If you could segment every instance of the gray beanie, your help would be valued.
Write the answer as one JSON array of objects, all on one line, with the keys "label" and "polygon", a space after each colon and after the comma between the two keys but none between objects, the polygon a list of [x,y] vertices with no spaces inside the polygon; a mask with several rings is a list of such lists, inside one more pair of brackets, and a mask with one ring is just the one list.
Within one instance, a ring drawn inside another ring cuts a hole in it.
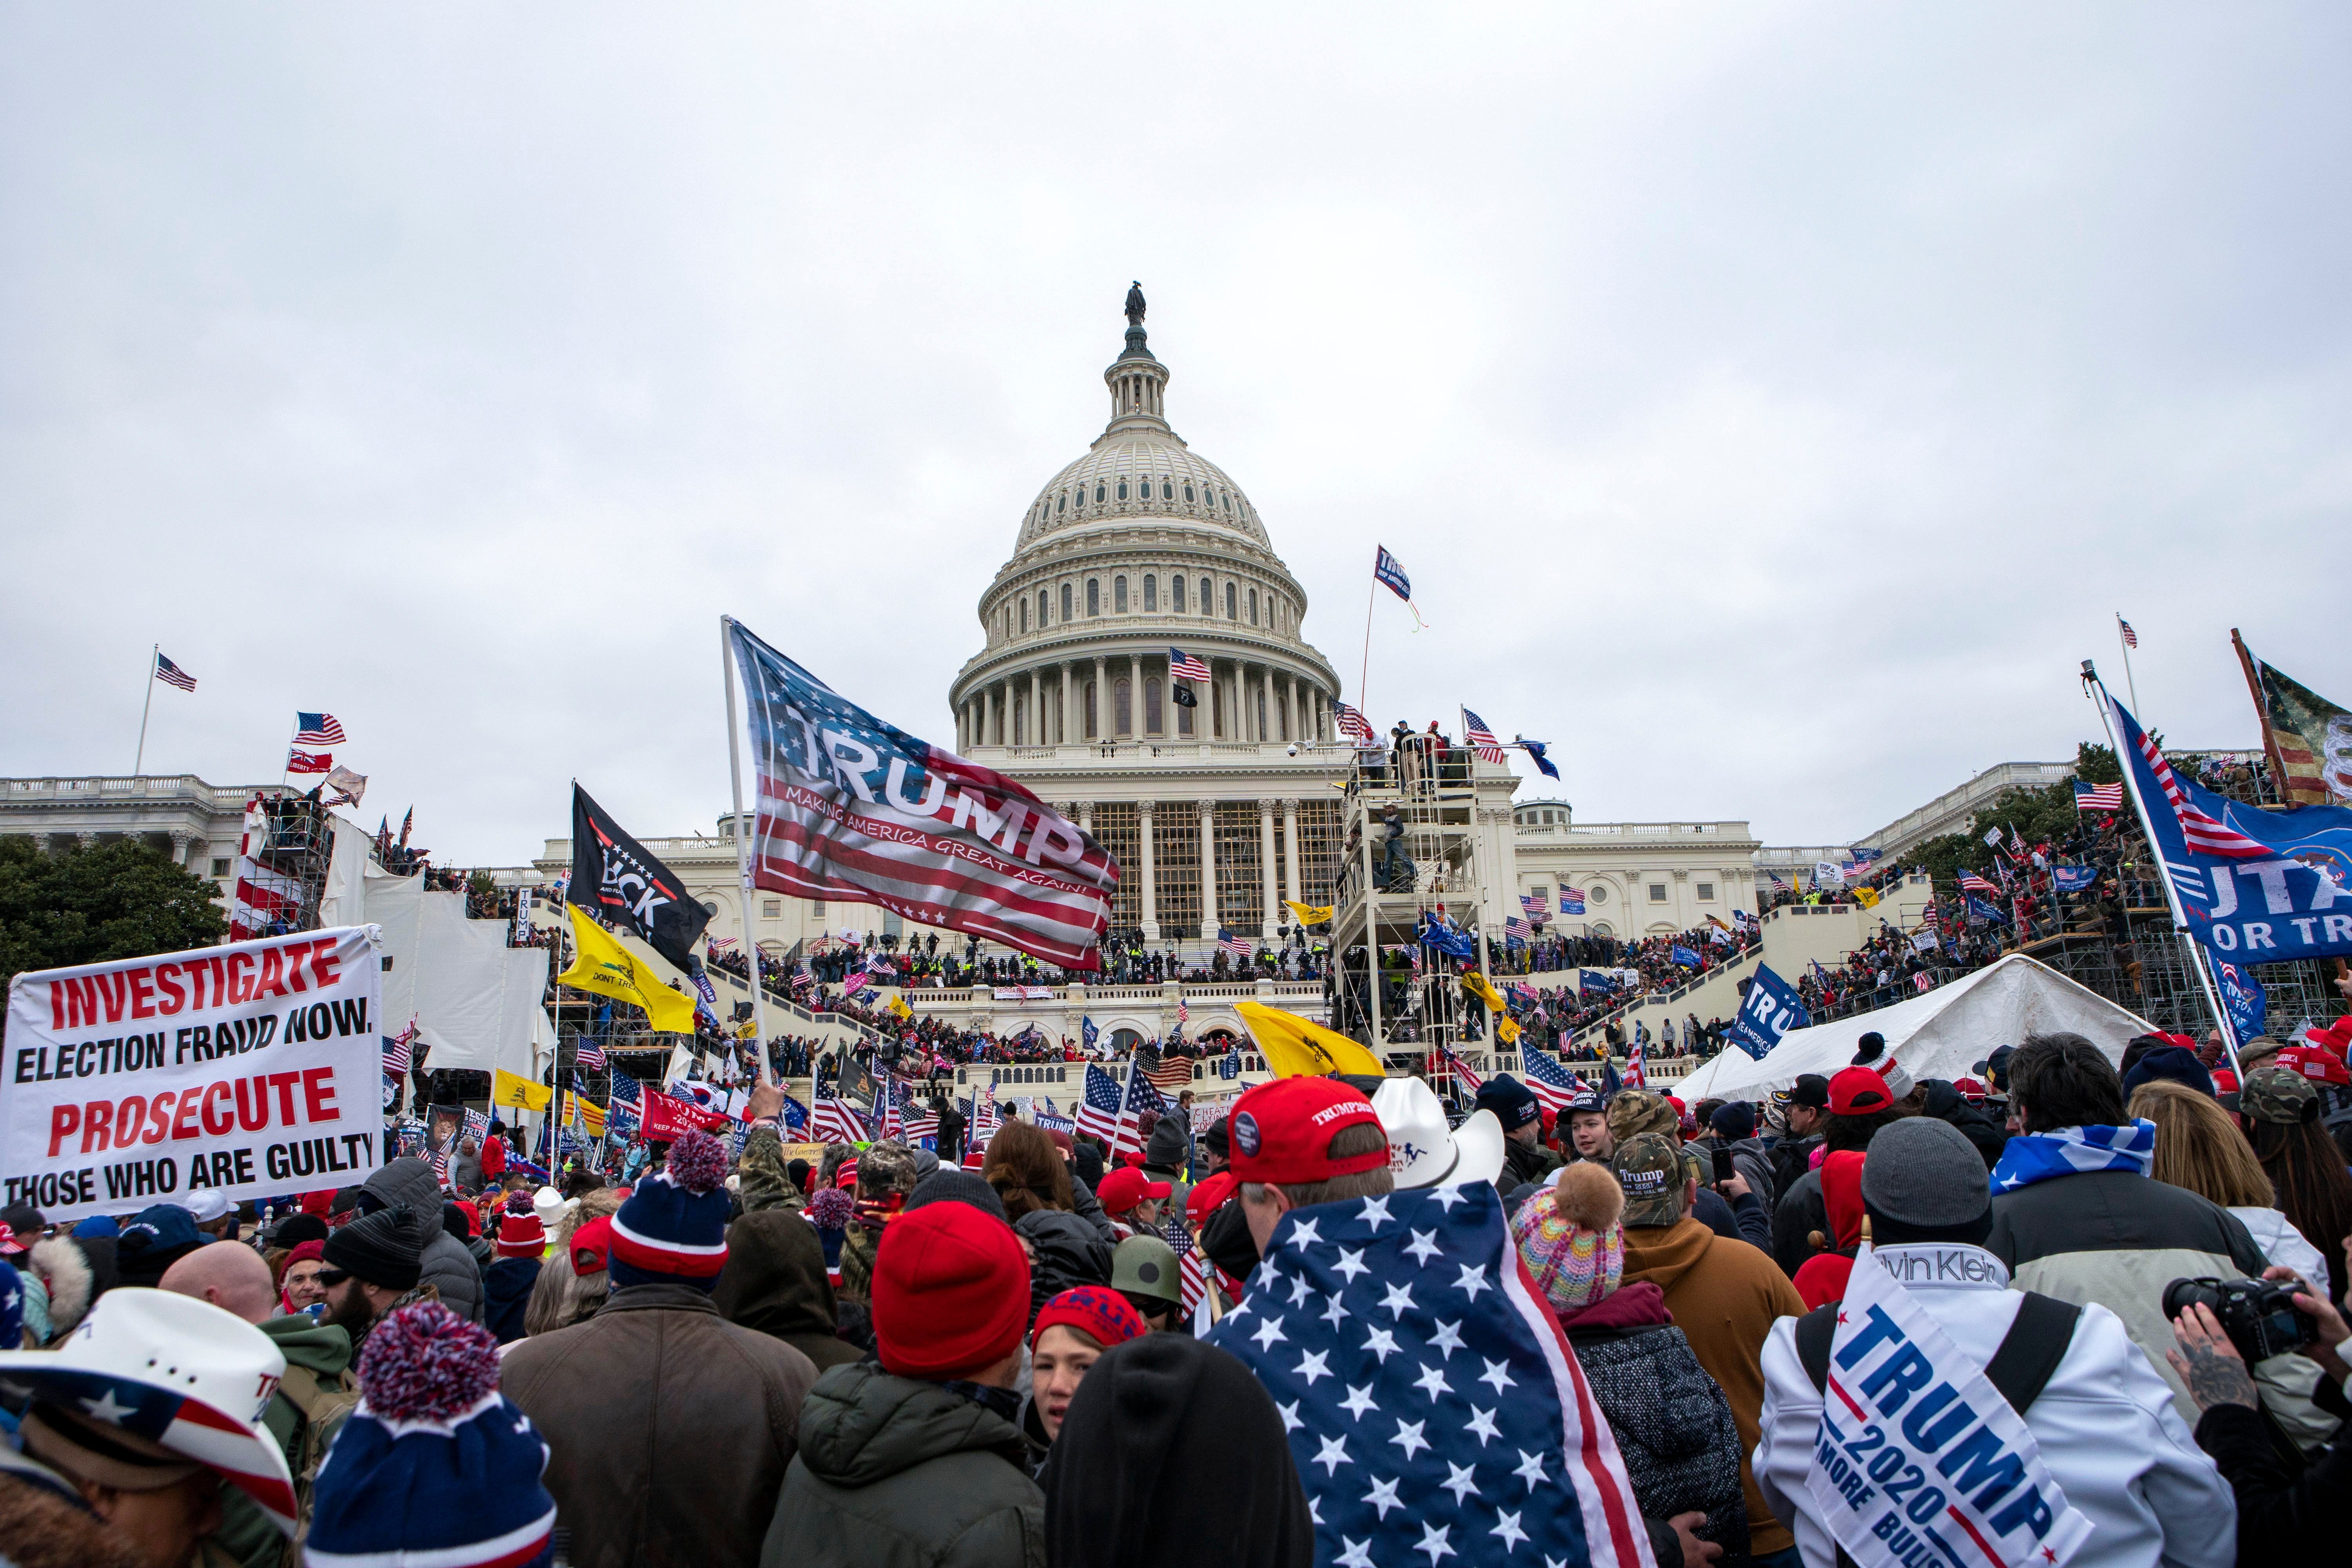
[{"label": "gray beanie", "polygon": [[1866,1208],[1889,1219],[1926,1230],[1969,1225],[1986,1214],[1990,1201],[1984,1161],[1964,1134],[1949,1123],[1926,1116],[1899,1120],[1879,1130],[1870,1142],[1862,1175],[1862,1194]]}]

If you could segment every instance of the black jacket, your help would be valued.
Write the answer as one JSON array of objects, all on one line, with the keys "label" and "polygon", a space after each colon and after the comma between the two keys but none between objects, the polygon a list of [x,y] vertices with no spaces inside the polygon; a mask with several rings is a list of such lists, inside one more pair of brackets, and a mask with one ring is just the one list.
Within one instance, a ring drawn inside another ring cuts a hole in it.
[{"label": "black jacket", "polygon": [[1013,1227],[1033,1247],[1030,1318],[1033,1321],[1045,1302],[1060,1292],[1083,1285],[1108,1285],[1113,1263],[1114,1245],[1082,1216],[1062,1211],[1046,1210],[1024,1215]]},{"label": "black jacket", "polygon": [[1775,1208],[1772,1223],[1770,1252],[1784,1272],[1792,1278],[1805,1261],[1824,1247],[1816,1247],[1809,1238],[1817,1232],[1826,1237],[1832,1235],[1828,1220],[1819,1169],[1811,1169],[1782,1194]]},{"label": "black jacket", "polygon": [[[2260,1413],[2241,1405],[2221,1405],[2205,1411],[2194,1429],[2196,1442],[2212,1458],[2234,1492],[2238,1507],[2238,1559],[2242,1565],[2322,1560],[2343,1549],[2343,1523],[2347,1503],[2352,1500],[2352,1436],[2343,1436],[2297,1476],[2287,1469]],[[2352,1416],[2339,1389],[2323,1379],[2314,1403],[2333,1415]]]},{"label": "black jacket", "polygon": [[1541,1184],[1549,1180],[1562,1165],[1559,1157],[1540,1146],[1509,1139],[1506,1141],[1504,1168],[1494,1183],[1498,1194],[1507,1198],[1515,1190],[1528,1183]]},{"label": "black jacket", "polygon": [[1967,1137],[1985,1162],[1988,1172],[1997,1163],[2008,1140],[2001,1122],[1979,1107],[1970,1105],[1950,1082],[1933,1079],[1926,1083],[1925,1114],[1951,1124]]},{"label": "black jacket", "polygon": [[1811,1153],[1822,1145],[1822,1136],[1818,1133],[1801,1138],[1796,1138],[1784,1134],[1770,1145],[1769,1157],[1774,1175],[1774,1205],[1776,1208],[1780,1197],[1790,1193],[1811,1168]]}]

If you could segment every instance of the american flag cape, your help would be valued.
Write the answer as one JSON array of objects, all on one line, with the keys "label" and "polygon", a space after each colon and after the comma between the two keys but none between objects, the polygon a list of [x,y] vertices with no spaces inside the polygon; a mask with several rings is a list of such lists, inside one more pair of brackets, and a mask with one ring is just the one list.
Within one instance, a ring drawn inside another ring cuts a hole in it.
[{"label": "american flag cape", "polygon": [[1474,1095],[1483,1087],[1484,1079],[1472,1068],[1461,1056],[1450,1047],[1441,1046],[1440,1050],[1443,1058],[1455,1079]]},{"label": "american flag cape", "polygon": [[1097,1138],[1109,1145],[1116,1138],[1121,1113],[1122,1099],[1119,1083],[1098,1067],[1090,1063],[1086,1066],[1084,1095],[1076,1110],[1076,1124],[1077,1131]]},{"label": "american flag cape", "polygon": [[1526,1275],[1491,1184],[1412,1190],[1296,1209],[1283,1216],[1241,1304],[1202,1337],[1243,1360],[1269,1393],[1283,1421],[1316,1526],[1318,1563],[1358,1568],[1423,1555],[1428,1563],[1590,1564],[1593,1568],[1654,1568],[1655,1562],[1622,1457],[1564,1335]]},{"label": "american flag cape", "polygon": [[992,940],[1066,969],[1097,972],[1119,868],[1101,845],[1018,783],[898,730],[835,692],[815,677],[731,620],[727,624],[746,700],[745,722],[759,792],[753,880],[759,888],[819,900],[877,904],[903,918]]},{"label": "american flag cape", "polygon": [[1645,1047],[1637,1034],[1628,1046],[1628,1061],[1623,1081],[1626,1086],[1636,1089],[1646,1089],[1644,1060]]},{"label": "american flag cape", "polygon": [[1507,765],[1507,756],[1495,734],[1481,718],[1465,707],[1461,710],[1465,724],[1465,741],[1473,747],[1480,760],[1498,765]]}]

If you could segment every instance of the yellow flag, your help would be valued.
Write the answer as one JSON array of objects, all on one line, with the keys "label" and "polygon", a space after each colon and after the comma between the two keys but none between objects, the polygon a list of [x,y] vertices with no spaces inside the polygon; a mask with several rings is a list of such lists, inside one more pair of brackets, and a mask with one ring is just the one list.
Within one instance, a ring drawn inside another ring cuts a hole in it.
[{"label": "yellow flag", "polygon": [[549,1086],[537,1083],[502,1068],[495,1068],[491,1103],[497,1106],[545,1112],[549,1108],[553,1091]]},{"label": "yellow flag", "polygon": [[638,1005],[646,1012],[651,1028],[657,1033],[691,1033],[694,1028],[693,999],[658,982],[646,966],[574,904],[568,907],[578,951],[574,963],[556,978],[562,984]]},{"label": "yellow flag", "polygon": [[1294,900],[1284,900],[1285,904],[1293,913],[1297,923],[1303,927],[1309,927],[1328,922],[1334,919],[1336,907],[1311,907]]},{"label": "yellow flag", "polygon": [[1854,898],[1866,909],[1874,907],[1880,900],[1881,895],[1877,889],[1867,887],[1860,887],[1853,889]]},{"label": "yellow flag", "polygon": [[1507,1014],[1507,1003],[1483,973],[1475,970],[1463,972],[1459,981],[1463,989],[1498,1014]]},{"label": "yellow flag", "polygon": [[894,994],[888,1000],[887,1010],[902,1021],[910,1020],[912,1016],[911,1009],[901,995]]},{"label": "yellow flag", "polygon": [[602,1137],[605,1131],[605,1108],[567,1090],[563,1097],[563,1114],[558,1119],[567,1124],[576,1124],[586,1136]]},{"label": "yellow flag", "polygon": [[1521,1033],[1520,1026],[1516,1020],[1503,1015],[1496,1020],[1496,1039],[1504,1045],[1516,1044]]},{"label": "yellow flag", "polygon": [[1349,1037],[1288,1012],[1248,1000],[1234,1004],[1254,1040],[1276,1077],[1318,1076],[1342,1073],[1385,1076],[1385,1065],[1368,1049]]}]

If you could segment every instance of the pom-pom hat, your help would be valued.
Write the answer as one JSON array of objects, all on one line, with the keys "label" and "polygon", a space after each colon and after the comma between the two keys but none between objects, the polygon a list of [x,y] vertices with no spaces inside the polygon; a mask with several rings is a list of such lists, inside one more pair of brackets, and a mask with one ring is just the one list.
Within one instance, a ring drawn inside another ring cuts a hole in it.
[{"label": "pom-pom hat", "polygon": [[1510,1227],[1520,1256],[1536,1285],[1555,1308],[1564,1310],[1591,1305],[1615,1291],[1622,1280],[1624,1259],[1622,1218],[1626,1199],[1612,1170],[1598,1163],[1581,1162],[1564,1167],[1553,1184],[1539,1190],[1511,1216]]},{"label": "pom-pom hat", "polygon": [[306,1561],[316,1568],[520,1568],[552,1561],[556,1506],[541,1479],[550,1451],[526,1415],[499,1390],[499,1363],[495,1338],[436,1301],[419,1301],[388,1315],[368,1335],[359,1362],[362,1400],[344,1424],[315,1483]]},{"label": "pom-pom hat", "polygon": [[1261,1084],[1241,1095],[1229,1116],[1232,1173],[1243,1183],[1313,1184],[1383,1166],[1390,1161],[1384,1135],[1381,1146],[1361,1154],[1332,1159],[1327,1150],[1339,1131],[1360,1124],[1381,1129],[1380,1114],[1363,1092],[1334,1078],[1294,1077]]},{"label": "pom-pom hat", "polygon": [[29,1392],[37,1408],[26,1418],[26,1441],[37,1458],[44,1442],[79,1447],[80,1430],[48,1431],[39,1408],[47,1405],[79,1418],[95,1436],[120,1435],[130,1440],[119,1446],[150,1456],[158,1451],[212,1468],[247,1495],[289,1536],[295,1529],[296,1503],[283,1449],[260,1419],[285,1369],[284,1356],[268,1337],[236,1316],[196,1298],[146,1288],[122,1287],[104,1293],[65,1342],[47,1351],[0,1351],[0,1384]]},{"label": "pom-pom hat", "polygon": [[729,1162],[723,1148],[709,1134],[691,1129],[673,1142],[665,1170],[638,1183],[630,1199],[614,1215],[609,1268],[616,1288],[644,1283],[686,1283],[705,1290],[714,1289],[727,1256],[725,1237],[730,1205],[722,1185]]},{"label": "pom-pom hat", "polygon": [[548,1243],[544,1226],[530,1200],[518,1193],[509,1201],[500,1220],[494,1249],[499,1258],[527,1259],[541,1257]]}]

